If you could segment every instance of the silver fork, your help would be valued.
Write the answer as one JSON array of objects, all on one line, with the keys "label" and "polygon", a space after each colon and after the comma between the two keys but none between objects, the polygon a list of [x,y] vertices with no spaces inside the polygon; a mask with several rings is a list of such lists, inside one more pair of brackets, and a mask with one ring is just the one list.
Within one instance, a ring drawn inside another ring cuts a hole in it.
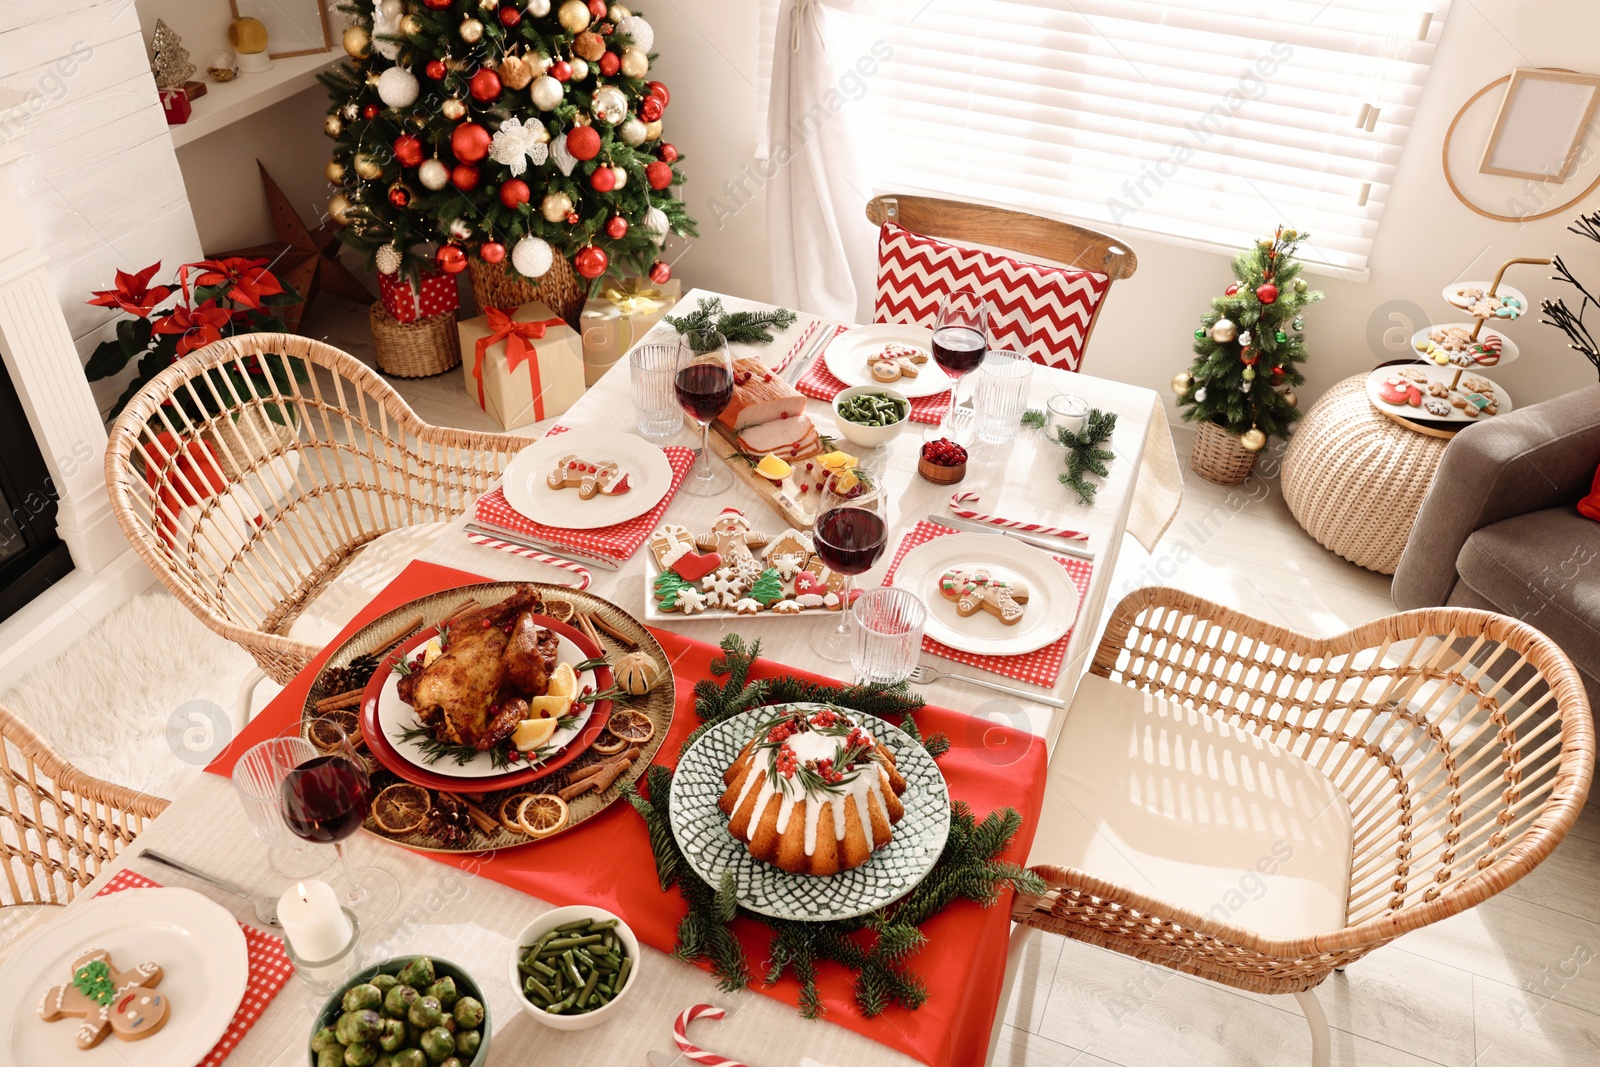
[{"label": "silver fork", "polygon": [[942,680],[964,682],[1057,708],[1062,708],[1066,706],[1064,701],[1055,697],[1034,693],[983,678],[945,672],[919,663],[913,670],[908,679],[912,684],[920,685]]}]

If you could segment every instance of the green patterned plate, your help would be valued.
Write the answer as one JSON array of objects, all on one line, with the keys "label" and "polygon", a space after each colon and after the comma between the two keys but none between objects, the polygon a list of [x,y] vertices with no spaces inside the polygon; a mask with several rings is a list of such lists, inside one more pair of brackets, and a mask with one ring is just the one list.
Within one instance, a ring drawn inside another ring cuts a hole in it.
[{"label": "green patterned plate", "polygon": [[711,886],[720,885],[725,871],[733,871],[740,905],[760,914],[782,919],[821,921],[860,916],[906,896],[929,872],[943,851],[949,831],[950,800],[942,773],[923,747],[896,727],[873,716],[842,709],[890,750],[908,787],[901,798],[905,811],[889,842],[864,865],[829,876],[793,875],[751,856],[745,844],[728,833],[728,819],[717,806],[725,787],[722,776],[750,739],[757,725],[791,707],[824,708],[824,704],[761,706],[710,728],[682,757],[672,781],[670,804],[674,836],[694,871]]}]

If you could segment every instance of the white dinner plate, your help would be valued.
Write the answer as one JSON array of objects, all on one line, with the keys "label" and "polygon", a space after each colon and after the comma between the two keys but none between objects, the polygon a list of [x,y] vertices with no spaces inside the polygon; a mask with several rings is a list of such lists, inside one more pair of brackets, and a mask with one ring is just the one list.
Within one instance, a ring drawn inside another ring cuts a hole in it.
[{"label": "white dinner plate", "polygon": [[[879,324],[849,330],[832,341],[825,350],[823,357],[828,370],[847,386],[868,385],[887,385],[908,398],[920,398],[938,395],[949,391],[952,381],[934,361],[931,354],[932,330],[909,325]],[[918,348],[929,355],[929,360],[920,366],[917,378],[902,378],[890,383],[876,382],[868,368],[868,360],[889,343],[898,343]]]},{"label": "white dinner plate", "polygon": [[[7,1052],[0,1062],[22,1065],[69,1064],[91,1067],[187,1067],[200,1062],[226,1033],[247,988],[249,971],[247,943],[238,923],[226,909],[193,891],[173,888],[130,889],[84,901],[10,948],[9,960],[0,970],[0,1048]],[[107,950],[120,969],[154,961],[164,970],[157,990],[171,1002],[167,1024],[149,1036],[130,1043],[110,1034],[94,1049],[79,1051],[74,1043],[79,1020],[67,1018],[47,1023],[38,1017],[36,1007],[49,989],[70,980],[73,961],[94,948]]]},{"label": "white dinner plate", "polygon": [[[612,430],[576,429],[540,439],[513,458],[504,475],[503,487],[507,503],[520,514],[542,524],[565,529],[584,530],[610,526],[645,514],[667,494],[672,484],[672,469],[664,450],[634,435]],[[600,494],[583,501],[575,488],[552,490],[545,481],[559,459],[569,453],[594,462],[616,462],[629,475],[630,491],[614,496]]]},{"label": "white dinner plate", "polygon": [[[908,551],[894,574],[894,585],[915,592],[929,608],[924,634],[953,648],[981,655],[1018,655],[1042,648],[1069,632],[1077,616],[1079,601],[1076,587],[1064,567],[1045,552],[998,534],[963,532],[936,537]],[[983,609],[968,618],[961,617],[954,602],[941,596],[939,582],[944,571],[957,567],[967,570],[984,568],[997,578],[1023,580],[1030,589],[1022,620],[1010,626]]]},{"label": "white dinner plate", "polygon": [[[1466,311],[1472,302],[1462,295],[1463,290],[1471,288],[1478,289],[1487,294],[1492,285],[1491,281],[1484,280],[1453,283],[1444,287],[1443,292],[1444,299],[1454,307]],[[1532,310],[1525,294],[1520,290],[1502,282],[1496,289],[1496,297],[1511,297],[1521,304],[1523,316]],[[1515,319],[1503,319],[1496,316],[1493,321],[1515,321]]]}]

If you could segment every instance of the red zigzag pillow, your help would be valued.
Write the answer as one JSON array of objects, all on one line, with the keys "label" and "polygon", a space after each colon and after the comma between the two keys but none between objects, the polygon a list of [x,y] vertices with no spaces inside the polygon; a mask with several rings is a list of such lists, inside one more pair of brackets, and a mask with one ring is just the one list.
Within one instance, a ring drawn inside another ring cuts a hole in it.
[{"label": "red zigzag pillow", "polygon": [[1001,342],[1031,339],[1022,350],[1036,363],[1076,372],[1080,369],[1084,343],[1094,311],[1110,284],[1104,274],[1028,263],[1005,256],[957,246],[885,222],[880,231],[874,322],[933,327],[942,299],[952,291],[971,290],[989,300],[992,336]]}]

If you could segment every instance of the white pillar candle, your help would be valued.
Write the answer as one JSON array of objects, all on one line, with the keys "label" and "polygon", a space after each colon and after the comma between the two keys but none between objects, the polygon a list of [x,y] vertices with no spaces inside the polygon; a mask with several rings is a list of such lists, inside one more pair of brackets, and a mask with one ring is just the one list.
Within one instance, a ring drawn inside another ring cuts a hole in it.
[{"label": "white pillar candle", "polygon": [[329,960],[339,955],[351,941],[353,931],[332,887],[321,880],[305,880],[286,891],[280,898],[278,912],[279,922],[296,955],[302,960],[315,962]]}]

